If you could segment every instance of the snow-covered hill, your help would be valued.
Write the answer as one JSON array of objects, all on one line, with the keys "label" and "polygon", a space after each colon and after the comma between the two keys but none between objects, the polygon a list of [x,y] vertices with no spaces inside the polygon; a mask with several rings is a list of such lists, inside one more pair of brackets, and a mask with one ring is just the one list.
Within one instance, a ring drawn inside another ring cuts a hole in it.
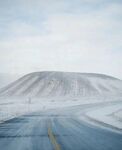
[{"label": "snow-covered hill", "polygon": [[18,80],[10,84],[6,87],[0,90],[0,96],[13,96],[32,97],[39,97],[37,98],[44,97],[54,97],[59,96],[63,97],[67,96],[72,97],[82,96],[83,97],[103,95],[122,95],[122,81],[113,77],[107,76],[107,75],[91,73],[79,73],[59,72],[51,72],[45,71],[43,72],[36,72],[28,74],[24,76]]}]

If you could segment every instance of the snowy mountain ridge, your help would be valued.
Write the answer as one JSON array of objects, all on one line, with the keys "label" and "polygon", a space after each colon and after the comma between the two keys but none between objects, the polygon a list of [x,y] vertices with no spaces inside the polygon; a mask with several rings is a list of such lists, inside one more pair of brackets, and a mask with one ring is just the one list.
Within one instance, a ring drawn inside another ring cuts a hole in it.
[{"label": "snowy mountain ridge", "polygon": [[65,72],[45,71],[43,72],[36,72],[28,74],[19,79],[5,87],[0,90],[0,96],[8,96],[29,97],[52,97],[59,96],[63,97],[68,96],[75,97],[79,96],[86,97],[84,96],[104,95],[122,95],[122,81],[116,78],[109,76],[101,74],[89,73],[81,73]]}]

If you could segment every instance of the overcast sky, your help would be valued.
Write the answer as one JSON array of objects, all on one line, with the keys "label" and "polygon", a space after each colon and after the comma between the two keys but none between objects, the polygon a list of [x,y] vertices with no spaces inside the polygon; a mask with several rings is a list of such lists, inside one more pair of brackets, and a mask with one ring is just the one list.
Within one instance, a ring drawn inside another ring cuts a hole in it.
[{"label": "overcast sky", "polygon": [[94,72],[106,74],[118,77],[122,79],[122,0],[0,0],[0,73],[9,73],[24,74],[37,71],[50,70],[64,71],[81,72]]}]

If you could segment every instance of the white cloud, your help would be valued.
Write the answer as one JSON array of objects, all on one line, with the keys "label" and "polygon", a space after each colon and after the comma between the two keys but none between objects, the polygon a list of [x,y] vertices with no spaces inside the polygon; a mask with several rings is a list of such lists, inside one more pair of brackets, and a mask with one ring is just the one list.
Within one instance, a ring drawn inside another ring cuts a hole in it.
[{"label": "white cloud", "polygon": [[[103,9],[91,10],[87,13],[71,13],[61,12],[57,10],[53,11],[52,8],[59,8],[56,6],[60,6],[58,2],[52,3],[47,3],[41,3],[44,8],[45,6],[48,11],[46,12],[51,11],[44,20],[38,20],[38,25],[29,22],[23,21],[16,19],[9,23],[7,27],[6,34],[5,38],[1,38],[0,45],[0,60],[1,68],[3,72],[9,72],[26,73],[34,71],[43,70],[60,70],[69,71],[92,72],[96,72],[109,74],[115,76],[121,77],[122,72],[121,71],[122,62],[121,58],[122,54],[121,48],[122,48],[121,38],[122,36],[122,32],[121,28],[122,24],[121,20],[117,19],[116,16],[121,17],[120,4],[113,4],[108,5]],[[29,4],[27,9],[32,10],[32,2],[30,7]],[[66,4],[63,0],[61,8]],[[37,6],[35,2],[33,8]],[[58,11],[57,14],[54,12]],[[31,13],[33,14],[33,10]],[[96,0],[93,1],[96,2]]]}]

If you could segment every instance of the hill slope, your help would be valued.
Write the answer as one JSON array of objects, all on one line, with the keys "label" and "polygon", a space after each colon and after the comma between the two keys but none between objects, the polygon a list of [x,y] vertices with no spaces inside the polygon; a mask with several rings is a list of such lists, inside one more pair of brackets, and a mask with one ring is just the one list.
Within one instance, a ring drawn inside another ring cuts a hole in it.
[{"label": "hill slope", "polygon": [[113,77],[107,76],[108,75],[89,73],[78,73],[58,72],[50,72],[44,71],[46,72],[36,72],[28,74],[24,76],[18,80],[10,84],[6,87],[0,90],[0,96],[10,96],[35,97],[44,97],[53,96],[51,97],[58,96],[69,96],[73,97],[78,96],[85,96],[104,95],[122,95],[122,81]]}]

